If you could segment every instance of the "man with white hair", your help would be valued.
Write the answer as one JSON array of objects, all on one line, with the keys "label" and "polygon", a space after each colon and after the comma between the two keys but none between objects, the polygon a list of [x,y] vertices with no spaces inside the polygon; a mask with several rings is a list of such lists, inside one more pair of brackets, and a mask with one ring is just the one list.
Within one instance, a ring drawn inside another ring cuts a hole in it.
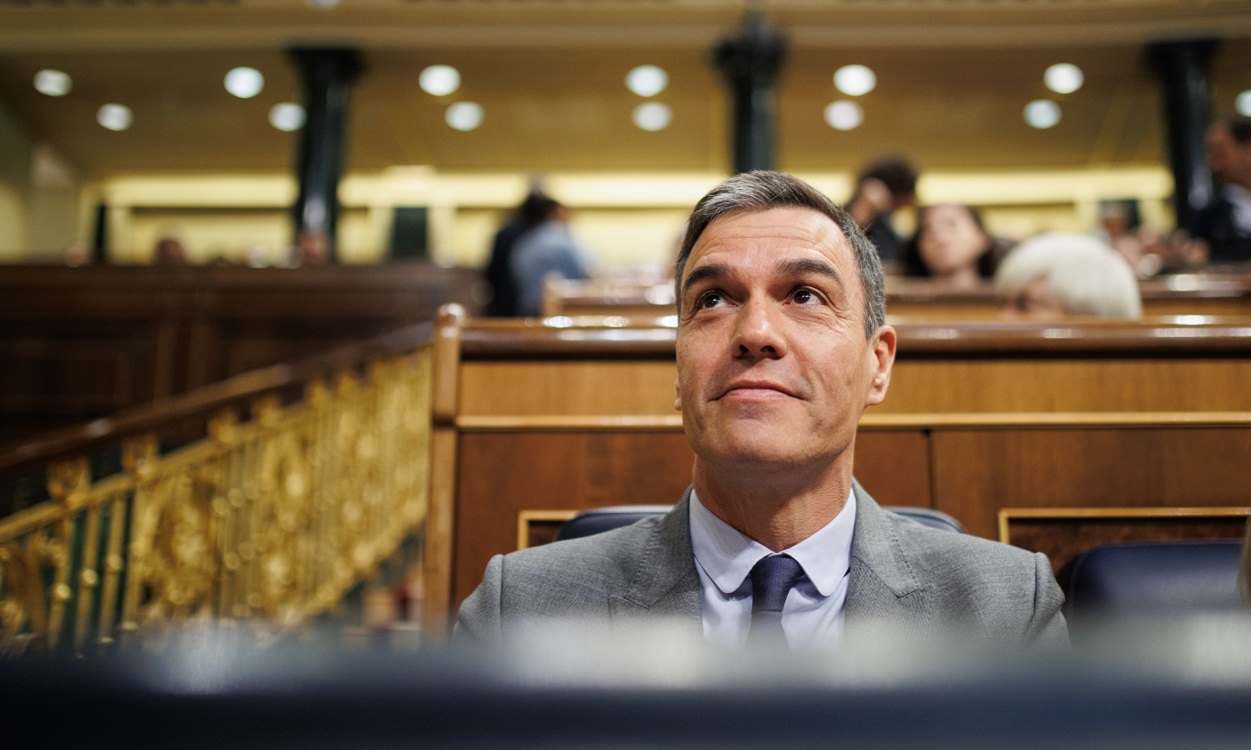
[{"label": "man with white hair", "polygon": [[1007,301],[1005,314],[1015,317],[1043,318],[1070,315],[1084,315],[1122,319],[1136,319],[1142,316],[1142,303],[1135,275],[1124,258],[1098,239],[1085,235],[1061,233],[1047,233],[1027,240],[1014,249],[1002,263],[995,277],[995,288]]}]

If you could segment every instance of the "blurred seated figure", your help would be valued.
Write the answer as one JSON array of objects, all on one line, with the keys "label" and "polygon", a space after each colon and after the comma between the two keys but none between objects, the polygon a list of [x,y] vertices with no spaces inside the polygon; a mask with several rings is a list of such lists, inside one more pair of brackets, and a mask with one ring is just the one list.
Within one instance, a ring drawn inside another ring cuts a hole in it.
[{"label": "blurred seated figure", "polygon": [[1231,116],[1219,120],[1210,127],[1206,139],[1209,169],[1218,185],[1218,192],[1200,214],[1196,235],[1207,243],[1211,261],[1217,263],[1251,261],[1251,117]]},{"label": "blurred seated figure", "polygon": [[512,261],[517,243],[527,232],[545,221],[550,199],[538,184],[534,184],[520,205],[493,236],[491,254],[485,273],[485,278],[492,291],[492,297],[485,314],[492,317],[510,317],[518,314],[518,293],[512,270]]},{"label": "blurred seated figure", "polygon": [[310,228],[305,228],[299,232],[296,243],[293,261],[296,266],[322,265],[329,261],[329,244],[327,236],[323,230]]},{"label": "blurred seated figure", "polygon": [[1005,258],[995,276],[995,288],[1007,301],[1004,314],[1011,317],[1043,318],[1083,315],[1136,320],[1142,313],[1141,297],[1135,276],[1125,259],[1101,241],[1087,235],[1060,233],[1049,233],[1034,237],[1022,243]]},{"label": "blurred seated figure", "polygon": [[175,238],[166,236],[158,239],[155,247],[153,261],[155,265],[183,265],[187,263],[185,249],[181,242]]},{"label": "blurred seated figure", "polygon": [[956,204],[940,204],[923,208],[918,212],[917,231],[904,248],[901,263],[904,275],[919,278],[931,278],[956,288],[972,288],[993,277],[998,259],[995,241],[985,229],[980,213],[971,206]]},{"label": "blurred seated figure", "polygon": [[913,205],[918,174],[916,167],[902,157],[891,156],[880,158],[868,164],[858,176],[855,191],[844,207],[877,249],[879,256],[884,263],[899,261],[901,241],[891,225],[891,214],[898,209]]},{"label": "blurred seated figure", "polygon": [[542,221],[519,238],[514,248],[511,263],[512,276],[517,292],[517,314],[524,316],[538,316],[542,310],[542,294],[544,279],[553,274],[568,279],[584,279],[589,277],[584,255],[568,228],[567,209],[554,199],[545,197],[540,200],[539,208]]}]

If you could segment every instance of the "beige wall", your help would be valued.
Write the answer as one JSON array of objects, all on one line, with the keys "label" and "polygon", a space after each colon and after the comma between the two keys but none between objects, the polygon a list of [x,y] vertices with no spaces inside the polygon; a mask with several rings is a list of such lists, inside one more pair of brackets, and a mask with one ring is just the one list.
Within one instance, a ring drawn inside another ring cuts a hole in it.
[{"label": "beige wall", "polygon": [[60,261],[69,247],[82,241],[85,222],[82,216],[82,194],[81,181],[73,168],[48,146],[31,141],[16,122],[0,104],[0,262]]},{"label": "beige wall", "polygon": [[[110,245],[115,259],[147,263],[157,238],[167,233],[184,242],[192,262],[244,261],[251,246],[255,257],[271,263],[282,263],[290,243],[288,208],[295,196],[295,181],[284,175],[189,175],[179,176],[131,175],[93,184],[89,192],[110,204]],[[445,174],[414,166],[348,176],[341,185],[340,249],[346,262],[376,262],[385,256],[393,206],[429,206],[432,255],[440,263],[479,267],[486,262],[491,236],[528,187],[527,174]],[[1078,231],[1094,229],[1100,199],[1137,197],[1147,225],[1165,229],[1172,220],[1167,204],[1172,182],[1164,167],[1039,171],[1000,173],[951,172],[927,173],[918,187],[921,203],[964,202],[983,207],[991,231],[1017,238],[1048,229]],[[547,190],[571,207],[572,228],[601,274],[616,274],[642,268],[667,269],[691,205],[722,177],[716,174],[571,173],[548,175]],[[845,200],[852,188],[849,174],[828,173],[801,175],[838,200]],[[904,212],[897,220],[901,231],[910,230],[911,216]]]},{"label": "beige wall", "polygon": [[8,262],[22,258],[28,253],[26,232],[27,218],[27,194],[29,186],[30,143],[4,107],[0,103],[0,262]]}]

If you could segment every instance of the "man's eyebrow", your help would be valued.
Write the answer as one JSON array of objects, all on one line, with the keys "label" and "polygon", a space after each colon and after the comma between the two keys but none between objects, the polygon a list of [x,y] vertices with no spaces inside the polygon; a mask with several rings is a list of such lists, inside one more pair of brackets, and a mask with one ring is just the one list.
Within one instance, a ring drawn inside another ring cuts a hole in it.
[{"label": "man's eyebrow", "polygon": [[831,264],[813,259],[793,259],[780,262],[776,268],[780,275],[790,276],[818,275],[831,279],[841,287],[843,286],[843,280],[837,271]]},{"label": "man's eyebrow", "polygon": [[683,295],[693,286],[702,281],[710,279],[714,280],[724,278],[730,274],[730,270],[727,266],[722,264],[713,263],[700,266],[691,271],[683,283],[682,288]]}]

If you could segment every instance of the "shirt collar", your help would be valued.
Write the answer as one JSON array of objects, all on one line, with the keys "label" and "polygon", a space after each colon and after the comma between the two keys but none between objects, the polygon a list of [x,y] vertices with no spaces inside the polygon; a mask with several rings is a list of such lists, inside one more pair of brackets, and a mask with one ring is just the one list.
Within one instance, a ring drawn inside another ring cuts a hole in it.
[{"label": "shirt collar", "polygon": [[[721,592],[728,596],[739,591],[756,562],[774,552],[758,542],[746,536],[723,521],[706,508],[693,488],[690,497],[690,531],[693,550],[696,561]],[[856,513],[855,491],[849,491],[849,496],[843,508],[829,523],[807,538],[782,552],[791,556],[799,562],[809,580],[823,597],[831,596],[839,582],[849,571],[851,547]]]}]

